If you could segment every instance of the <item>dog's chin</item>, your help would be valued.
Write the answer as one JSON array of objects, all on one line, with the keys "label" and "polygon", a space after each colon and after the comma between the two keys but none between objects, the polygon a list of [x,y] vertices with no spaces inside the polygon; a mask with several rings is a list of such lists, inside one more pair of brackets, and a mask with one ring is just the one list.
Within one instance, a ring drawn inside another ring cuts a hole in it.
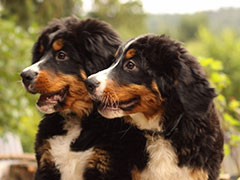
[{"label": "dog's chin", "polygon": [[125,114],[123,110],[119,109],[116,109],[112,108],[114,109],[109,108],[101,109],[99,107],[98,112],[104,117],[110,119],[117,118],[125,116]]},{"label": "dog's chin", "polygon": [[125,116],[127,116],[130,111],[139,103],[140,99],[139,97],[134,97],[127,100],[121,101],[112,101],[108,102],[96,101],[96,103],[98,106],[98,112],[103,116],[106,118],[110,119],[117,118]]},{"label": "dog's chin", "polygon": [[51,104],[39,106],[40,105],[36,104],[37,109],[41,112],[45,114],[51,114],[58,111],[55,109],[55,105]]}]

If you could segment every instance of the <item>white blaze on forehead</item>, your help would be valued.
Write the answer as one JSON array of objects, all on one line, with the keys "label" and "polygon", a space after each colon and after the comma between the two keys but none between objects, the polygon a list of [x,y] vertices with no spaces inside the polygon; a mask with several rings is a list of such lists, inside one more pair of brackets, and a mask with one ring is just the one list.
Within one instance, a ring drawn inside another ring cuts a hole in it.
[{"label": "white blaze on forehead", "polygon": [[138,37],[133,39],[126,43],[127,44],[123,46],[122,49],[122,53],[120,57],[118,58],[118,62],[119,62],[123,55],[126,50],[127,49],[128,49],[131,44],[135,42],[141,38],[146,37],[144,36],[152,35],[150,34],[143,34],[145,35],[138,36]]},{"label": "white blaze on forehead", "polygon": [[30,66],[26,67],[23,71],[23,72],[30,71],[37,72],[37,74],[40,70],[40,65],[47,61],[47,56],[43,56],[39,61],[35,63]]},{"label": "white blaze on forehead", "polygon": [[23,72],[30,71],[37,72],[37,74],[40,70],[40,65],[47,60],[45,59],[47,58],[42,58],[41,60],[35,63],[30,66],[25,68],[23,71]]},{"label": "white blaze on forehead", "polygon": [[89,77],[88,79],[92,79],[92,78],[97,80],[100,84],[99,85],[96,89],[96,94],[97,96],[101,96],[106,86],[106,82],[109,72],[119,63],[117,63],[107,69],[104,70],[90,76]]},{"label": "white blaze on forehead", "polygon": [[[40,64],[42,64],[47,59],[46,56],[43,56],[39,61],[24,69],[23,72],[29,71],[30,70],[35,72],[39,72],[40,70]],[[56,31],[48,35],[49,41],[50,44],[52,40],[55,36],[57,34],[61,31],[59,30]]]},{"label": "white blaze on forehead", "polygon": [[96,89],[96,94],[97,96],[101,96],[102,95],[104,90],[106,87],[106,81],[108,78],[108,76],[112,70],[113,69],[118,65],[121,58],[119,58],[116,63],[115,63],[107,69],[101,71],[97,73],[90,76],[89,77],[90,80],[91,78],[95,79],[100,83],[98,87]]},{"label": "white blaze on forehead", "polygon": [[[134,42],[139,38],[135,38],[131,40],[121,49],[123,49],[123,53],[124,53],[127,48]],[[124,54],[122,54],[122,55],[123,55]]]}]

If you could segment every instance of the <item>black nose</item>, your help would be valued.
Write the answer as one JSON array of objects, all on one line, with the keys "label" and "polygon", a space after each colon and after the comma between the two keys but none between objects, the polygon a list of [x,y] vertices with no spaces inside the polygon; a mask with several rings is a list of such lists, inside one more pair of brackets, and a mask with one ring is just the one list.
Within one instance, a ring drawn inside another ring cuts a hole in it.
[{"label": "black nose", "polygon": [[98,87],[100,83],[97,79],[93,78],[89,78],[91,79],[88,79],[85,81],[87,89],[88,89],[89,93],[93,93],[97,87]]},{"label": "black nose", "polygon": [[22,78],[22,81],[27,88],[30,84],[36,77],[38,73],[30,70],[26,71],[25,71],[20,74]]}]

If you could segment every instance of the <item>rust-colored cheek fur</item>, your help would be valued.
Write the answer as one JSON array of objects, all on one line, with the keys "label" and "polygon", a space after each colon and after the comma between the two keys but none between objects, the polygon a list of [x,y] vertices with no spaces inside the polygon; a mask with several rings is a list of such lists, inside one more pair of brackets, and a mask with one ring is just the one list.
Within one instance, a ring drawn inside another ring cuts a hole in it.
[{"label": "rust-colored cheek fur", "polygon": [[[159,92],[154,89],[150,89],[143,85],[131,84],[124,86],[120,86],[114,82],[110,80],[109,80],[104,91],[104,96],[111,95],[112,99],[115,101],[123,102],[121,101],[127,101],[136,97],[140,97],[140,101],[135,105],[133,109],[130,110],[125,112],[127,114],[131,114],[140,112],[144,114],[147,118],[151,119],[153,117],[157,114],[161,113],[162,109],[161,105],[163,100]],[[153,86],[153,88],[156,88],[156,86]]]},{"label": "rust-colored cheek fur", "polygon": [[61,109],[57,110],[59,111],[70,110],[68,111],[73,112],[81,116],[84,114],[89,114],[92,108],[92,102],[89,96],[86,88],[84,83],[75,76],[71,75],[68,75],[60,73],[56,74],[50,71],[45,70],[41,70],[38,76],[35,83],[35,88],[38,93],[43,94],[54,92],[56,92],[66,87],[67,86],[69,86],[69,92],[66,98],[65,97],[65,102]]}]

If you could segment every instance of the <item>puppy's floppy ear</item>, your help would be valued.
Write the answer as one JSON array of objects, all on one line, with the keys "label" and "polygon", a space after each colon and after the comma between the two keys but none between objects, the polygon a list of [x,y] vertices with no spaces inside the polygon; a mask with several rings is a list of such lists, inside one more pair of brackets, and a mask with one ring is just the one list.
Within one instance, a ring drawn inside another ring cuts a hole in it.
[{"label": "puppy's floppy ear", "polygon": [[95,73],[110,66],[115,58],[113,56],[121,42],[117,33],[107,24],[105,22],[94,19],[88,19],[77,25],[76,30],[77,34],[76,35],[77,42],[77,46],[83,55],[85,57],[83,58],[88,57],[87,61],[85,61],[86,71],[88,75]]},{"label": "puppy's floppy ear", "polygon": [[100,33],[92,34],[86,31],[85,31],[81,33],[85,36],[83,40],[84,40],[85,44],[88,44],[85,46],[88,52],[90,52],[98,54],[106,58],[107,57],[111,54],[113,56],[114,53],[118,47],[120,43],[120,41],[115,37],[111,37],[111,35],[109,34]]},{"label": "puppy's floppy ear", "polygon": [[110,34],[103,34],[105,33],[99,34],[92,34],[88,32],[85,31],[81,34],[84,34],[84,38],[81,39],[83,42],[85,50],[86,50],[84,55],[88,57],[88,61],[84,62],[86,63],[86,73],[89,75],[97,72],[110,66],[112,63],[114,59],[114,54],[120,43],[116,36],[112,38]]},{"label": "puppy's floppy ear", "polygon": [[[204,74],[200,65],[193,56],[189,55],[186,49],[182,45],[182,44],[169,38],[165,36],[155,36],[149,40],[148,52],[146,49],[144,57],[148,57],[148,61],[152,64],[151,69],[153,69],[155,75],[157,80],[158,87],[162,95],[168,99],[169,104],[173,110],[178,110],[175,108],[183,108],[186,114],[193,116],[203,116],[208,110],[211,103],[213,99],[216,95],[214,89],[209,87],[210,85]],[[183,105],[181,107],[175,104],[179,102]],[[148,55],[152,55],[149,57]]]},{"label": "puppy's floppy ear", "polygon": [[213,88],[210,88],[210,85],[204,74],[200,65],[195,59],[195,58],[189,55],[184,55],[183,58],[185,59],[180,59],[180,69],[178,73],[177,82],[174,86],[185,111],[187,114],[195,116],[203,116],[208,110],[209,106],[213,99],[213,98],[217,96]]}]

